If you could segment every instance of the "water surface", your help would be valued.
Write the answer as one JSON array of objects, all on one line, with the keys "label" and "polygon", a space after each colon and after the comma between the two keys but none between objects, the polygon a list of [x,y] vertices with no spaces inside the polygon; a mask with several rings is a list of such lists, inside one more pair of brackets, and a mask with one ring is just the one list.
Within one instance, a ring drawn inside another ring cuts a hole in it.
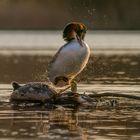
[{"label": "water surface", "polygon": [[[46,69],[48,64],[56,50],[57,47],[64,43],[60,41],[61,36],[60,32],[56,33],[52,32],[21,32],[23,31],[11,32],[0,32],[0,72],[0,138],[9,140],[18,139],[37,139],[42,140],[46,139],[51,140],[94,140],[92,139],[99,140],[140,140],[140,102],[136,100],[121,98],[117,98],[121,106],[117,108],[114,107],[110,108],[85,108],[80,106],[76,108],[65,108],[61,106],[57,106],[54,108],[47,108],[43,106],[39,106],[30,104],[30,105],[13,106],[9,101],[9,97],[12,91],[11,82],[16,81],[23,84],[28,82],[37,81],[46,81]],[[113,32],[94,32],[87,35],[87,40],[91,46],[92,50],[91,51],[92,55],[88,64],[84,71],[77,77],[78,85],[78,92],[90,94],[107,92],[114,93],[119,93],[140,96],[140,48],[139,50],[140,42],[140,32],[118,32],[114,34]],[[55,38],[56,41],[52,40]]]},{"label": "water surface", "polygon": [[[136,140],[140,139],[140,105],[139,101],[135,100],[125,99],[120,99],[120,103],[123,102],[123,105],[121,109],[113,108],[85,108],[81,107],[75,108],[65,108],[61,106],[57,106],[56,108],[44,108],[46,107],[28,105],[28,106],[24,105],[16,107],[9,103],[9,97],[12,90],[11,85],[7,84],[1,85],[0,86],[0,137],[3,139],[13,139],[11,138],[24,139],[50,139],[59,140],[63,139],[86,140],[98,139],[103,140],[101,139],[119,140],[132,139]],[[139,85],[124,85],[126,86],[120,85],[115,85],[89,84],[80,84],[78,90],[81,94],[84,90],[88,93],[92,93],[93,91],[99,93],[107,91],[113,93],[117,92],[125,94],[129,94],[138,95],[140,94],[140,90]]]}]

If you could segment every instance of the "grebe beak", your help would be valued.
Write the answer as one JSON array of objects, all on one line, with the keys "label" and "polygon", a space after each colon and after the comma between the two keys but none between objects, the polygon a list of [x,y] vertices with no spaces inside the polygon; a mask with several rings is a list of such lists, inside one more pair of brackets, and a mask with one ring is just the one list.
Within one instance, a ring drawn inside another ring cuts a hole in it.
[{"label": "grebe beak", "polygon": [[77,40],[82,47],[83,47],[82,38],[80,37],[76,34],[76,36]]}]

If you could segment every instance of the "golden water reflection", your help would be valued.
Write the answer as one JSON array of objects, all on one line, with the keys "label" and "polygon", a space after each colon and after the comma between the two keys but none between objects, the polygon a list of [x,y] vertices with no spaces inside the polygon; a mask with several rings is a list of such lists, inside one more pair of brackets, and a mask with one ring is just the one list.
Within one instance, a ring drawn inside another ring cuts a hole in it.
[{"label": "golden water reflection", "polygon": [[90,109],[78,108],[74,109],[66,108],[59,106],[55,109],[49,109],[41,107],[27,107],[14,108],[9,104],[3,103],[3,109],[1,104],[0,113],[0,138],[35,138],[60,139],[74,139],[78,140],[95,139],[120,139],[120,140],[132,138],[133,139],[140,139],[140,108],[126,109],[120,109],[122,110],[114,109]]}]

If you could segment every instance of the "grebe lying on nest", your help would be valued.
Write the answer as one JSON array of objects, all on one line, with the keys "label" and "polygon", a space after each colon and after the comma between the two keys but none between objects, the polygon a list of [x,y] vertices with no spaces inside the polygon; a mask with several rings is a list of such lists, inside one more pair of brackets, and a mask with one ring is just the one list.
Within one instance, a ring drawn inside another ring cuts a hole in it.
[{"label": "grebe lying on nest", "polygon": [[57,93],[53,88],[48,85],[44,83],[29,83],[22,86],[17,83],[18,82],[13,82],[12,84],[13,88],[14,88],[12,93],[10,99],[11,102],[15,101],[20,102],[27,102],[25,101],[32,102],[44,103],[59,104],[68,104],[72,103],[77,104],[89,104],[93,102],[96,102],[96,99],[93,98],[93,99],[86,95],[79,95],[81,94],[71,92],[71,91],[63,93]]}]

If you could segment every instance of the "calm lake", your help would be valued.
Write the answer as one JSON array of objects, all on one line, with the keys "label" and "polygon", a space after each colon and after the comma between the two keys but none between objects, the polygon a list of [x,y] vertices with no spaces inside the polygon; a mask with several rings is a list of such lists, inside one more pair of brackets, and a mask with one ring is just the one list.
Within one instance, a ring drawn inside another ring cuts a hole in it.
[{"label": "calm lake", "polygon": [[[38,81],[44,82],[46,79],[46,69],[49,62],[56,51],[64,42],[61,37],[61,31],[48,31],[0,31],[0,139],[5,140],[11,140],[20,139],[26,140],[30,139],[45,140],[109,140],[140,140],[140,101],[132,99],[120,98],[118,100],[120,104],[120,108],[86,108],[82,107],[74,108],[65,108],[61,106],[56,106],[56,108],[48,108],[41,106],[28,106],[24,105],[16,107],[9,102],[9,97],[12,91],[11,81],[16,81],[22,84],[29,82]],[[105,92],[126,94],[140,96],[140,32],[135,31],[88,31],[86,38],[86,42],[91,46],[91,56],[88,65],[81,74],[77,77],[78,85],[78,92],[91,94],[94,93],[101,93]]]}]

